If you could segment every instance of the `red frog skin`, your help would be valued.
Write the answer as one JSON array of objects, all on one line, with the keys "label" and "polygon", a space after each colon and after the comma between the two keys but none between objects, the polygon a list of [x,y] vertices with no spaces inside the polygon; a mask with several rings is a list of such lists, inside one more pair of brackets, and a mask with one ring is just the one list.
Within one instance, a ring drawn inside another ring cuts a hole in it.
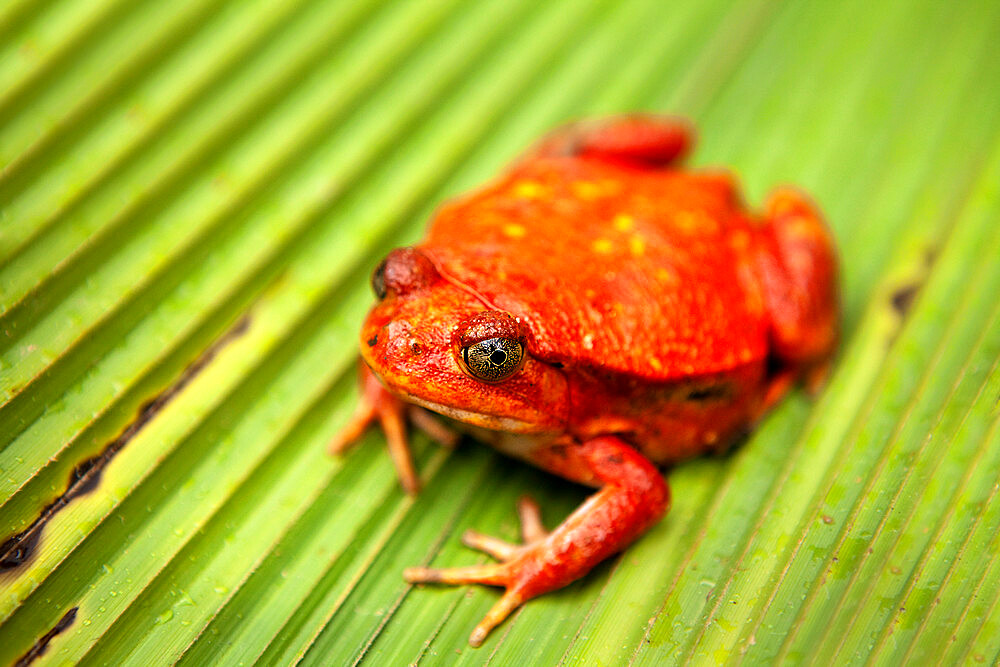
[{"label": "red frog skin", "polygon": [[494,564],[444,569],[413,567],[404,572],[406,581],[499,586],[506,591],[470,635],[474,647],[524,601],[567,585],[634,541],[667,512],[671,495],[658,467],[730,445],[799,380],[817,388],[826,374],[838,337],[837,267],[833,242],[818,212],[804,196],[787,188],[772,193],[760,214],[747,210],[729,173],[680,167],[693,142],[691,129],[683,120],[651,115],[634,115],[574,123],[546,137],[495,181],[440,208],[421,244],[391,251],[372,275],[376,301],[360,331],[362,397],[357,411],[331,444],[331,452],[342,452],[373,422],[380,422],[403,487],[412,494],[420,487],[407,446],[408,421],[442,442],[452,442],[458,430],[563,478],[598,489],[551,533],[543,527],[537,505],[527,498],[519,504],[523,544],[512,544],[470,530],[463,543],[494,556]]}]

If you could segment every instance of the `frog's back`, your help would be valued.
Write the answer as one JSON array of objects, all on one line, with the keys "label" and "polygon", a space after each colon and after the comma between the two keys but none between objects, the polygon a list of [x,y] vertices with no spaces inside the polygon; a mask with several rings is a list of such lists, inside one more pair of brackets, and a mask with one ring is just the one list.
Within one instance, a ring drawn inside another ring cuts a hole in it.
[{"label": "frog's back", "polygon": [[722,184],[685,171],[637,169],[593,159],[549,158],[529,161],[475,194],[446,206],[437,217],[423,246],[446,276],[480,295],[487,303],[525,319],[534,335],[530,353],[546,361],[588,366],[660,381],[722,371],[765,357],[767,348],[764,303],[745,248],[753,242],[752,222]]}]

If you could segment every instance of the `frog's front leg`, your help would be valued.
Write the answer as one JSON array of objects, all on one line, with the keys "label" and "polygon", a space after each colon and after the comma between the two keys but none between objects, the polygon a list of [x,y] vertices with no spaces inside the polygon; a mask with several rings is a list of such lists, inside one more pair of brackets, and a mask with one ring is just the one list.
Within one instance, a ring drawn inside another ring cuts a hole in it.
[{"label": "frog's front leg", "polygon": [[664,514],[669,504],[669,491],[662,476],[652,463],[625,442],[614,436],[602,436],[556,453],[540,450],[531,460],[553,471],[578,481],[600,485],[600,490],[588,499],[556,529],[549,534],[543,530],[536,505],[522,501],[520,508],[524,545],[514,545],[473,532],[465,533],[464,542],[497,558],[500,563],[469,567],[438,569],[420,567],[407,569],[403,575],[410,583],[439,583],[452,584],[475,583],[506,587],[506,592],[471,633],[470,644],[479,646],[490,631],[526,600],[564,586],[583,576],[600,562],[625,548]]},{"label": "frog's front leg", "polygon": [[369,368],[363,363],[359,363],[359,379],[361,394],[357,408],[349,420],[328,444],[328,452],[333,455],[341,454],[359,439],[364,432],[376,421],[380,423],[386,439],[389,452],[401,484],[407,493],[416,494],[420,489],[420,482],[413,463],[406,427],[408,419],[433,439],[446,446],[454,446],[457,436],[420,407],[408,404],[386,390]]}]

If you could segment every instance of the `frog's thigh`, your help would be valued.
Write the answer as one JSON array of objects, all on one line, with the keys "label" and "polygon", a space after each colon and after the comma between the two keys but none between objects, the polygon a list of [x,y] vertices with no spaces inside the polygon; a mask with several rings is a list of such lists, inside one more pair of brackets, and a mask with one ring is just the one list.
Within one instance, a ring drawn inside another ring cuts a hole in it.
[{"label": "frog's thigh", "polygon": [[772,193],[766,206],[766,225],[764,229],[763,250],[758,260],[767,299],[776,355],[790,366],[805,370],[823,364],[832,354],[838,335],[838,304],[836,263],[833,240],[819,213],[807,198],[792,189],[781,189]]}]

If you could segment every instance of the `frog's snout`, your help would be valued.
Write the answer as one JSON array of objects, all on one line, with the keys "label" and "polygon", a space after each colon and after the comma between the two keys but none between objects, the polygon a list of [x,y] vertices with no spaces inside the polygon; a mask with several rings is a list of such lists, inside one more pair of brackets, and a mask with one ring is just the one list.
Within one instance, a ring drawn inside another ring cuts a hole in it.
[{"label": "frog's snout", "polygon": [[395,368],[414,372],[415,365],[419,365],[433,348],[433,341],[428,341],[425,336],[421,336],[406,318],[390,320],[368,339],[371,344],[362,349],[362,354],[370,358],[369,363],[375,365],[376,369]]},{"label": "frog's snout", "polygon": [[397,364],[407,363],[413,356],[418,356],[422,350],[421,342],[416,336],[410,323],[405,320],[394,320],[387,324],[384,330],[384,353],[394,359]]},{"label": "frog's snout", "polygon": [[372,288],[378,298],[383,299],[390,295],[400,295],[426,288],[435,282],[440,276],[434,264],[426,254],[414,247],[404,247],[392,250],[375,269],[371,279]]}]

